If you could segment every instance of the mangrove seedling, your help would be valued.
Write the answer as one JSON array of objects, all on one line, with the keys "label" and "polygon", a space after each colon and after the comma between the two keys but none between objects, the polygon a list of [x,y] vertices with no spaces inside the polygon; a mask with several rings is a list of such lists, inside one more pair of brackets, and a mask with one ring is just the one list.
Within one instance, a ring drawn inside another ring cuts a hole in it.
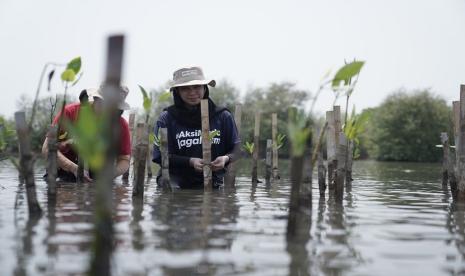
[{"label": "mangrove seedling", "polygon": [[254,144],[253,142],[249,142],[247,140],[243,146],[244,150],[251,155],[253,154],[254,148]]}]

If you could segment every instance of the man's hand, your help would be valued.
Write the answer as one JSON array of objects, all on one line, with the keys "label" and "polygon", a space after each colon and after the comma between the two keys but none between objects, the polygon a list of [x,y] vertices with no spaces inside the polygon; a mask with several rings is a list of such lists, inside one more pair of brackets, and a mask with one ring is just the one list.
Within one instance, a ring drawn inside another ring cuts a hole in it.
[{"label": "man's hand", "polygon": [[[89,183],[93,182],[93,179],[89,176],[89,172],[86,170],[84,170],[83,177],[83,181]],[[76,179],[78,178],[77,175],[77,167],[76,170],[73,171],[74,176],[75,174]]]},{"label": "man's hand", "polygon": [[212,162],[211,163],[211,167],[212,171],[217,171],[223,169],[228,161],[229,161],[229,156],[225,156],[227,155],[223,156],[219,156]]},{"label": "man's hand", "polygon": [[204,164],[202,159],[198,158],[190,158],[189,161],[190,165],[197,171],[202,172],[203,170],[203,166]]}]

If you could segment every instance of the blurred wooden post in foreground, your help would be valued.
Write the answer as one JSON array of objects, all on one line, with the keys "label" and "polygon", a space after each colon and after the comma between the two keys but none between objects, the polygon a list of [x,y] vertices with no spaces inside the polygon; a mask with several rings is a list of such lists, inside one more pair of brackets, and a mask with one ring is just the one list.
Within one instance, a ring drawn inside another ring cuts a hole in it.
[{"label": "blurred wooden post in foreground", "polygon": [[458,186],[457,199],[460,201],[465,201],[465,85],[460,85],[460,113],[458,127],[458,141],[456,145],[457,163],[457,170],[456,168]]},{"label": "blurred wooden post in foreground", "polygon": [[133,171],[134,177],[133,192],[133,196],[141,198],[143,197],[144,189],[144,182],[146,163],[147,151],[148,145],[148,141],[146,138],[147,133],[146,129],[146,125],[143,123],[138,123],[136,130],[136,145],[134,155],[134,167]]},{"label": "blurred wooden post in foreground", "polygon": [[[225,188],[231,188],[235,186],[235,181],[237,170],[236,164],[237,160],[236,161],[232,161],[229,165],[224,179],[225,183]],[[238,135],[240,138],[241,120],[241,115],[242,105],[237,103],[235,107],[234,118],[236,125]]]},{"label": "blurred wooden post in foreground", "polygon": [[160,140],[159,138],[161,157],[161,185],[163,189],[168,190],[172,190],[171,188],[169,170],[169,162],[168,143],[167,132],[167,128],[160,128],[159,130],[159,134]]},{"label": "blurred wooden post in foreground", "polygon": [[255,116],[254,137],[254,147],[252,156],[253,160],[252,175],[252,182],[257,184],[258,180],[258,166],[259,146],[260,125],[260,113],[256,111]]},{"label": "blurred wooden post in foreground", "polygon": [[211,159],[211,141],[209,136],[210,134],[209,117],[208,100],[204,98],[201,102],[201,114],[202,136],[202,141],[203,161],[204,165],[203,166],[204,188],[205,191],[212,191],[212,182]]},{"label": "blurred wooden post in foreground", "polygon": [[109,127],[104,133],[104,138],[108,143],[105,153],[105,162],[102,169],[98,173],[96,186],[94,220],[94,237],[88,274],[93,275],[110,275],[111,271],[110,260],[113,247],[113,224],[112,219],[113,181],[115,173],[115,163],[120,141],[120,135],[119,114],[117,106],[121,96],[121,90],[120,85],[123,59],[124,43],[124,35],[110,36],[108,40],[106,71],[106,76],[102,92],[104,99],[104,114],[107,114]]},{"label": "blurred wooden post in foreground", "polygon": [[33,166],[34,166],[34,162],[31,148],[30,143],[29,129],[25,117],[25,112],[15,112],[14,117],[15,115],[16,130],[19,142],[20,162],[20,173],[25,181],[26,187],[26,194],[27,198],[29,215],[32,216],[40,216],[42,212],[41,208],[37,200],[37,196],[35,186]]},{"label": "blurred wooden post in foreground", "polygon": [[56,197],[56,189],[57,167],[57,152],[58,148],[57,143],[57,129],[58,129],[57,125],[52,125],[48,127],[47,138],[48,144],[47,165],[47,182],[48,188],[47,193],[49,198]]},{"label": "blurred wooden post in foreground", "polygon": [[134,141],[133,143],[134,133],[135,114],[135,113],[131,112],[129,116],[129,123],[128,121],[129,126],[131,141],[131,153],[130,165],[127,171],[123,174],[122,179],[127,181],[129,178],[129,173],[131,165],[132,161],[133,163],[133,157],[132,159],[133,152],[132,154],[133,149]]},{"label": "blurred wooden post in foreground", "polygon": [[272,113],[272,169],[273,179],[278,179],[279,177],[278,160],[278,152],[277,137],[278,133],[277,126],[278,122],[277,117],[277,113]]}]

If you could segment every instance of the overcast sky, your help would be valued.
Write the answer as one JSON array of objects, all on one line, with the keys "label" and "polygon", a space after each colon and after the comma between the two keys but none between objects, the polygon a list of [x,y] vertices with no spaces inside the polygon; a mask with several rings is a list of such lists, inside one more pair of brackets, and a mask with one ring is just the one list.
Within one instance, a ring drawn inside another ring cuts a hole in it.
[{"label": "overcast sky", "polygon": [[[252,86],[263,86],[271,82],[290,81],[297,83],[299,88],[315,90],[322,76],[330,69],[336,70],[346,60],[355,58],[366,61],[353,100],[358,109],[377,105],[391,92],[401,87],[408,89],[430,88],[449,101],[459,98],[459,85],[465,82],[465,0],[324,0],[319,1],[301,0],[243,0],[225,1],[221,0],[131,1],[60,0],[46,1],[0,0],[0,81],[2,90],[0,94],[0,114],[11,116],[16,109],[16,102],[21,94],[34,95],[41,69],[46,61],[65,62],[76,56],[82,56],[84,76],[71,93],[76,96],[83,87],[97,87],[103,78],[106,38],[109,34],[124,33],[126,37],[124,80],[131,90],[128,101],[132,106],[140,107],[142,100],[136,84],[141,84],[147,88],[158,87],[171,77],[175,69],[188,63],[202,66],[207,77],[230,80],[243,91]],[[318,111],[326,111],[330,106],[333,95],[327,91],[317,104]],[[61,91],[61,83],[55,82],[55,91]],[[48,93],[44,88],[43,95]]]}]

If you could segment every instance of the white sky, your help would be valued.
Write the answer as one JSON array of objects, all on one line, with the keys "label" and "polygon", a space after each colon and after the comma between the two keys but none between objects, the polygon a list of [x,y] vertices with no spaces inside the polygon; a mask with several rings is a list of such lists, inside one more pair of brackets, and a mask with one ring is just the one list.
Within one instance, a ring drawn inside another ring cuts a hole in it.
[{"label": "white sky", "polygon": [[[449,101],[459,98],[459,84],[465,83],[465,0],[323,0],[319,1],[301,0],[243,0],[225,1],[221,0],[131,1],[60,0],[48,1],[0,0],[0,114],[11,115],[16,109],[16,102],[21,94],[34,95],[41,69],[46,61],[66,62],[76,56],[82,56],[84,76],[71,93],[76,96],[83,87],[97,87],[103,78],[106,36],[113,33],[125,33],[126,39],[124,82],[132,89],[127,101],[133,106],[140,107],[142,100],[136,84],[150,88],[162,85],[177,67],[187,64],[202,65],[207,76],[217,79],[227,78],[243,91],[252,86],[263,86],[271,82],[288,81],[296,82],[299,88],[315,90],[321,77],[331,68],[335,70],[347,60],[355,58],[367,61],[352,99],[358,110],[379,104],[390,92],[401,87],[409,89],[430,87]],[[323,111],[329,108],[333,96],[328,90],[320,99],[316,110]],[[57,81],[54,86],[58,92],[62,85]]]}]

